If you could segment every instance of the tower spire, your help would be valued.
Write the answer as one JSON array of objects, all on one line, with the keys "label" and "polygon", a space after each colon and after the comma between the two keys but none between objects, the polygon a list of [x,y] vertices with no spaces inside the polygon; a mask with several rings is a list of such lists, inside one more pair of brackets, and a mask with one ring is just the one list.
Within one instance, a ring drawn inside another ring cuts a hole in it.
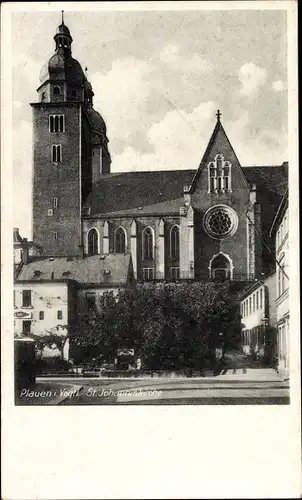
[{"label": "tower spire", "polygon": [[64,10],[61,11],[62,17],[62,23],[64,26]]}]

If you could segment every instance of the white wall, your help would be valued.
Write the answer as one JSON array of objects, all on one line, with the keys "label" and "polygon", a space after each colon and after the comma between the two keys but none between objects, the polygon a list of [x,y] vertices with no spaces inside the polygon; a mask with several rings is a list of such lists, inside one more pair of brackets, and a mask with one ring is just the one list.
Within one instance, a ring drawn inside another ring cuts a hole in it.
[{"label": "white wall", "polygon": [[[67,330],[61,327],[68,324],[68,288],[66,283],[40,283],[15,283],[14,287],[15,293],[15,299],[14,316],[20,312],[29,314],[31,318],[23,318],[14,317],[14,330],[17,335],[22,333],[23,320],[31,321],[31,333],[36,335],[45,334],[49,332],[59,335],[67,335]],[[22,307],[22,290],[31,290],[32,294],[32,303],[31,307]],[[44,312],[44,319],[40,320],[39,315],[40,310]],[[57,318],[58,311],[62,311],[62,319]]]}]

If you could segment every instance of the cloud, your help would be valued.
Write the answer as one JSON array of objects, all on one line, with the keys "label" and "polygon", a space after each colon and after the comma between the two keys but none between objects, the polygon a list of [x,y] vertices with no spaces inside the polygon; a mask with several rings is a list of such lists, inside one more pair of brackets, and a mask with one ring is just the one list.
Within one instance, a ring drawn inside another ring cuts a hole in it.
[{"label": "cloud", "polygon": [[182,74],[189,73],[193,74],[195,73],[199,74],[203,74],[211,70],[213,66],[211,62],[196,52],[188,54],[182,53],[180,46],[175,44],[167,44],[162,50],[159,55],[160,60],[168,65],[176,72],[180,71]]},{"label": "cloud", "polygon": [[31,210],[32,202],[32,126],[31,121],[20,120],[17,127],[13,129],[12,145],[14,153],[13,170],[13,182],[14,180],[13,190],[14,202],[13,200],[14,212],[14,226],[19,227],[20,229],[20,234],[24,237],[30,237],[32,212]]},{"label": "cloud", "polygon": [[272,82],[272,87],[274,91],[279,92],[286,90],[286,85],[282,80],[279,80]]},{"label": "cloud", "polygon": [[213,119],[217,105],[212,101],[202,103],[190,112],[179,109],[174,109],[168,112],[161,121],[153,124],[149,129],[147,133],[147,138],[154,151],[153,153],[141,154],[133,148],[127,147],[121,154],[114,156],[112,166],[114,171],[145,170],[163,170],[197,168],[203,154],[213,128]]},{"label": "cloud", "polygon": [[255,64],[251,62],[246,64],[242,65],[238,72],[238,78],[242,85],[239,93],[244,96],[253,96],[257,92],[260,87],[264,85],[267,79],[267,71],[265,68],[261,68],[255,65]]},{"label": "cloud", "polygon": [[[147,134],[148,140],[154,149],[153,153],[144,154],[132,147],[126,147],[122,153],[114,156],[112,166],[113,171],[130,171],[180,169],[197,169],[206,148],[215,124],[213,119],[218,105],[212,101],[202,103],[191,112],[187,113],[183,110],[175,110],[168,112],[161,121],[152,125]],[[252,138],[250,127],[248,110],[242,110],[238,119],[224,122],[224,127],[237,156],[242,166],[255,165],[273,165],[280,164],[287,159],[287,137],[285,131],[281,132],[273,129],[260,130]]]},{"label": "cloud", "polygon": [[94,107],[101,112],[108,126],[108,132],[110,139],[115,137],[126,142],[130,140],[146,119],[148,120],[145,111],[147,105],[151,98],[151,88],[145,83],[150,80],[153,69],[152,65],[132,57],[127,57],[113,62],[111,70],[105,74],[99,73],[94,73],[90,78],[95,94]]}]

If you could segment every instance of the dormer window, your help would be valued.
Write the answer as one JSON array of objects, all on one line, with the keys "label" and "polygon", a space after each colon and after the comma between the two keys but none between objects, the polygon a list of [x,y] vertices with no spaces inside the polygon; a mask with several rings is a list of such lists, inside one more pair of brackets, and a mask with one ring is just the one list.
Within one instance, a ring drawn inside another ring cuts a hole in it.
[{"label": "dormer window", "polygon": [[214,161],[208,164],[208,193],[223,193],[231,191],[231,163],[224,160],[224,156],[221,154],[217,154]]}]

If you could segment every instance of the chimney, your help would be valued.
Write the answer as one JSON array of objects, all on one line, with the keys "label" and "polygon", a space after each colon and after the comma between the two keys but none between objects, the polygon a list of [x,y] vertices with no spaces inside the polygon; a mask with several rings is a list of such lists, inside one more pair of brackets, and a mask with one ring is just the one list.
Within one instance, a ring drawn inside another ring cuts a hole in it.
[{"label": "chimney", "polygon": [[27,238],[23,238],[22,254],[22,258],[23,264],[28,264],[29,258],[29,254],[28,243]]}]

